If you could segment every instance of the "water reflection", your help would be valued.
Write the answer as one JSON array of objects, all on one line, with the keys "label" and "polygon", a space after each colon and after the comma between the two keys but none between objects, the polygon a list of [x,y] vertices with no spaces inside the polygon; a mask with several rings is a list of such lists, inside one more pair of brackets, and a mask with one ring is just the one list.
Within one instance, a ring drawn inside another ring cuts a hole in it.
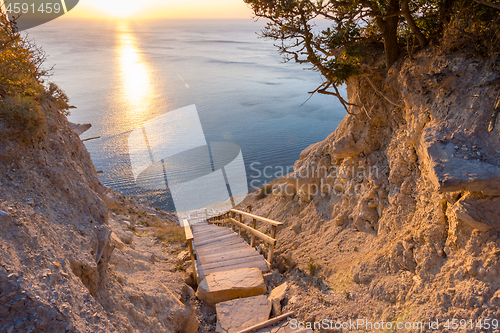
[{"label": "water reflection", "polygon": [[151,69],[141,55],[135,37],[131,32],[127,24],[124,23],[118,27],[118,45],[117,49],[119,62],[122,100],[125,102],[126,108],[125,116],[131,121],[136,124],[141,123],[148,118],[148,114],[151,110],[153,106],[152,104],[154,89],[151,76]]}]

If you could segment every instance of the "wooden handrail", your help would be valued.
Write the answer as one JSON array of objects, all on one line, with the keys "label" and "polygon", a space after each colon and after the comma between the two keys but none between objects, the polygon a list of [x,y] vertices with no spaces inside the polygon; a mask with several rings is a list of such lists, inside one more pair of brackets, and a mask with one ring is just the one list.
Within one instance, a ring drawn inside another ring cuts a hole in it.
[{"label": "wooden handrail", "polygon": [[192,241],[194,238],[193,234],[189,224],[188,220],[184,220],[184,228],[185,236],[187,241]]},{"label": "wooden handrail", "polygon": [[276,240],[257,230],[251,227],[232,218],[229,219],[235,224],[241,227],[250,233],[260,238],[267,243],[271,245],[275,245],[276,244]]},{"label": "wooden handrail", "polygon": [[231,209],[230,212],[232,212],[243,215],[244,216],[252,218],[257,220],[263,222],[273,225],[278,226],[283,225],[283,222],[280,222],[266,218],[262,217],[246,212],[234,209]]},{"label": "wooden handrail", "polygon": [[197,273],[196,262],[196,256],[193,242],[194,238],[189,221],[190,220],[184,219],[183,222],[184,226],[184,230],[187,243],[192,263],[193,269],[194,278],[196,279],[196,283],[199,284],[199,278]]},{"label": "wooden handrail", "polygon": [[[230,209],[230,210],[222,214],[207,219],[209,223],[216,223],[224,225],[229,223],[232,230],[235,226],[239,228],[239,234],[241,237],[241,229],[244,229],[247,233],[251,234],[251,241],[250,246],[255,247],[255,237],[259,238],[268,244],[269,250],[267,258],[267,263],[272,264],[276,242],[276,237],[277,227],[283,225],[283,223],[242,211],[234,209]],[[271,235],[269,236],[256,229],[257,220],[271,225]],[[252,218],[252,226],[246,225],[243,221],[243,216]],[[239,215],[239,220],[236,219],[236,215]]]}]

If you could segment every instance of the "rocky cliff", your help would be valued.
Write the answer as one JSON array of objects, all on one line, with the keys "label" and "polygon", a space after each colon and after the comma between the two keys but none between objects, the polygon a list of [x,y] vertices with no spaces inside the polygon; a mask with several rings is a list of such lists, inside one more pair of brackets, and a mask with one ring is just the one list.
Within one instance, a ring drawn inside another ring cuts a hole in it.
[{"label": "rocky cliff", "polygon": [[[498,318],[500,314],[500,296],[498,275],[500,271],[500,125],[496,116],[500,107],[497,100],[500,90],[500,64],[497,58],[477,58],[461,54],[445,55],[431,48],[392,67],[388,74],[357,77],[350,80],[348,86],[349,102],[355,104],[336,130],[326,139],[305,149],[295,164],[293,173],[272,183],[246,199],[242,206],[252,205],[255,213],[285,222],[285,227],[278,231],[278,251],[281,257],[274,264],[292,283],[286,307],[297,311],[303,319],[311,322],[326,319],[342,321],[359,318],[390,322],[439,320],[441,326],[449,319],[480,320]],[[469,331],[480,330],[474,326]]]},{"label": "rocky cliff", "polygon": [[[9,125],[9,119],[0,118],[0,221],[0,332],[9,332],[195,332],[198,326],[193,309],[179,301],[189,292],[182,280],[168,264],[164,248],[154,248],[153,238],[147,237],[146,230],[140,234],[132,231],[136,222],[108,211],[109,205],[118,203],[111,192],[99,182],[88,152],[81,141],[55,103],[42,97],[40,101],[40,120],[35,133],[15,132]],[[155,221],[157,225],[167,225],[172,218],[154,210],[142,207],[144,216]],[[126,208],[128,213],[135,211],[130,202]],[[119,236],[112,234],[113,229]]]}]

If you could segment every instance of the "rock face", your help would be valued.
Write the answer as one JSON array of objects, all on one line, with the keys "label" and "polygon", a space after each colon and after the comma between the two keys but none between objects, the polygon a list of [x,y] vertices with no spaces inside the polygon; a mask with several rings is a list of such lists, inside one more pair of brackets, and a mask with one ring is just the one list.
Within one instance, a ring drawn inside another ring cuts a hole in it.
[{"label": "rock face", "polygon": [[241,297],[246,297],[258,295],[266,293],[267,289],[260,269],[256,268],[245,268],[243,269],[213,273],[208,275],[204,280],[200,282],[196,295],[199,299],[204,300],[209,304],[213,304]]},{"label": "rock face", "polygon": [[[45,118],[39,133],[27,141],[14,136],[0,135],[0,212],[0,224],[2,228],[0,235],[0,332],[164,332],[181,331],[190,326],[192,332],[197,330],[193,310],[183,304],[169,291],[155,281],[154,286],[145,282],[152,277],[152,269],[133,257],[127,263],[136,269],[143,267],[149,272],[144,274],[143,281],[125,282],[124,276],[115,272],[116,265],[115,258],[130,249],[119,237],[128,231],[117,231],[120,235],[111,232],[106,204],[102,198],[107,199],[108,189],[100,183],[87,150],[66,119],[52,102],[41,100],[41,104]],[[3,119],[0,119],[0,128],[4,128]],[[110,200],[108,206],[114,205]]]},{"label": "rock face", "polygon": [[[392,321],[402,318],[409,322],[425,318],[442,322],[458,316],[466,320],[499,316],[500,229],[500,118],[492,116],[498,104],[500,68],[497,58],[468,57],[463,54],[445,55],[438,49],[429,48],[394,65],[386,73],[380,61],[382,75],[372,73],[370,80],[384,95],[380,94],[365,77],[354,77],[347,84],[348,99],[353,106],[334,132],[324,140],[305,149],[295,163],[293,172],[275,183],[285,180],[296,189],[297,196],[288,196],[278,189],[275,196],[262,198],[250,196],[239,207],[252,205],[254,214],[285,222],[277,234],[278,268],[302,284],[299,289],[290,287],[283,311],[294,310],[298,318],[314,320],[331,317],[345,322],[352,318],[371,318],[375,321]],[[285,269],[288,258],[294,258],[295,268]]]},{"label": "rock face", "polygon": [[223,302],[216,305],[217,316],[218,320],[217,325],[216,332],[221,333],[231,333],[238,332],[244,329],[268,320],[271,309],[271,303],[265,295],[236,299]]}]

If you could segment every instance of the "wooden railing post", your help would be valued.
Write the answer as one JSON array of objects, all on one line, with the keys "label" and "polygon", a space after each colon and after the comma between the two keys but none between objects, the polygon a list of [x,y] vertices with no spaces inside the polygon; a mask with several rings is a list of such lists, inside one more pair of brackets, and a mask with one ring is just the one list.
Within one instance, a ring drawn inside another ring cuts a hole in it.
[{"label": "wooden railing post", "polygon": [[196,264],[196,257],[194,252],[193,241],[194,238],[192,232],[189,222],[186,218],[183,220],[185,235],[186,239],[190,256],[192,263],[194,277],[196,281],[197,284],[199,284],[199,278],[197,273]]},{"label": "wooden railing post", "polygon": [[[239,214],[239,219],[240,223],[243,223],[242,218],[243,218],[242,214]],[[241,238],[241,226],[239,226],[239,235]]]},{"label": "wooden railing post", "polygon": [[[232,209],[217,216],[211,217],[207,220],[212,223],[219,224],[223,226],[229,226],[232,231],[237,231],[234,229],[237,225],[239,236],[241,236],[242,228],[246,233],[251,235],[251,241],[250,243],[251,247],[255,247],[256,243],[256,236],[258,238],[268,245],[267,262],[271,265],[273,261],[274,257],[275,248],[277,244],[276,236],[277,232],[277,227],[283,225],[283,223],[259,216],[251,214],[252,207],[248,206],[248,212]],[[257,229],[257,221],[259,221],[270,225],[271,231],[271,235],[269,236]],[[252,219],[251,225],[243,224],[243,217],[245,216]]]},{"label": "wooden railing post", "polygon": [[[251,239],[251,247],[254,247],[255,245],[255,234],[252,234]],[[252,224],[252,228],[255,229],[256,229],[256,220],[254,217]]]},{"label": "wooden railing post", "polygon": [[276,233],[277,227],[274,225],[272,225],[271,228],[271,238],[275,239],[274,244],[270,245],[270,249],[268,257],[268,263],[272,265],[273,258],[274,254],[274,250],[276,243]]}]

